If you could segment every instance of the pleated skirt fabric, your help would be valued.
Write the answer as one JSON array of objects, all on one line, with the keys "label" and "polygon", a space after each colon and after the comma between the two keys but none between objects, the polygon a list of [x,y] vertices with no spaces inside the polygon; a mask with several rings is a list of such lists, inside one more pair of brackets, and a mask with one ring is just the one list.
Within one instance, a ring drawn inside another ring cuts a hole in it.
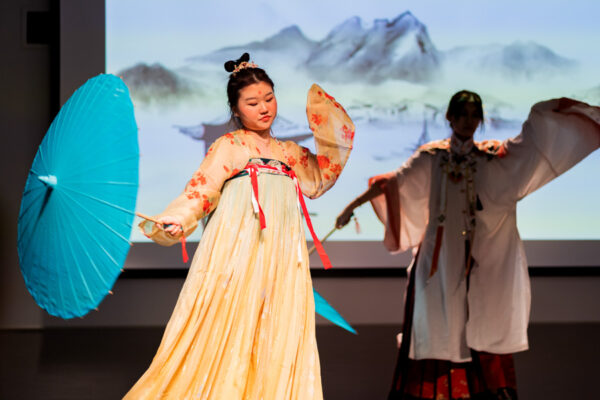
[{"label": "pleated skirt fabric", "polygon": [[248,175],[225,182],[219,203],[204,232],[173,313],[167,326],[159,348],[149,368],[125,397],[129,399],[225,399],[229,400],[246,399],[280,400],[287,399],[322,399],[320,367],[315,334],[314,302],[302,219],[298,208],[296,189],[290,177],[263,173],[258,176],[259,200],[266,218],[266,228],[262,230],[251,203],[251,185]]}]

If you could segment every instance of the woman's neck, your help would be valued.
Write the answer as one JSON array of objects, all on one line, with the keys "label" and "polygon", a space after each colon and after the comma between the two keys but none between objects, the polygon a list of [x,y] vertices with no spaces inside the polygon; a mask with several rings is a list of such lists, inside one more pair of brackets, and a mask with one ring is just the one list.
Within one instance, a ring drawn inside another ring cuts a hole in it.
[{"label": "woman's neck", "polygon": [[255,137],[255,139],[265,142],[265,143],[270,141],[271,137],[271,132],[269,128],[269,130],[257,131],[251,130],[244,128],[245,132]]}]

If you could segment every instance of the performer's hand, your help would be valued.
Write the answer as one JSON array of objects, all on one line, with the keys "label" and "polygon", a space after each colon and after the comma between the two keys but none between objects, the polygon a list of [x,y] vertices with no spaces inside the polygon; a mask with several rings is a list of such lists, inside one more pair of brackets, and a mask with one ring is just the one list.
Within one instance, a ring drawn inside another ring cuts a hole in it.
[{"label": "performer's hand", "polygon": [[339,214],[336,220],[336,225],[335,225],[337,229],[340,229],[346,225],[347,225],[353,215],[353,211],[354,207],[353,208],[351,203],[343,210],[341,214]]},{"label": "performer's hand", "polygon": [[559,112],[568,108],[572,106],[580,103],[581,102],[568,98],[564,97],[559,99],[558,105],[554,111]]},{"label": "performer's hand", "polygon": [[168,216],[164,216],[158,219],[163,226],[159,227],[171,235],[175,236],[183,232],[182,225],[178,219],[174,217]]}]

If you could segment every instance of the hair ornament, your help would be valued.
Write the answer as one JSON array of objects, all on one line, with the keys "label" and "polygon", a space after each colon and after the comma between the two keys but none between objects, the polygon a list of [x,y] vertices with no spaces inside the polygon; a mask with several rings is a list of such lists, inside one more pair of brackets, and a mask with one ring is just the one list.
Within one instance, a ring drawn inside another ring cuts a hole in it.
[{"label": "hair ornament", "polygon": [[240,71],[247,68],[258,68],[258,65],[251,61],[250,62],[250,57],[248,53],[244,53],[238,60],[232,61],[234,60],[227,61],[224,65],[225,70],[231,73],[232,76],[234,76]]},{"label": "hair ornament", "polygon": [[472,92],[464,91],[463,90],[457,100],[458,102],[477,103],[481,103],[481,98],[476,94]]},{"label": "hair ornament", "polygon": [[237,73],[241,70],[247,68],[258,68],[258,65],[253,62],[245,62],[245,61],[236,66],[232,73],[232,75],[238,74]]}]

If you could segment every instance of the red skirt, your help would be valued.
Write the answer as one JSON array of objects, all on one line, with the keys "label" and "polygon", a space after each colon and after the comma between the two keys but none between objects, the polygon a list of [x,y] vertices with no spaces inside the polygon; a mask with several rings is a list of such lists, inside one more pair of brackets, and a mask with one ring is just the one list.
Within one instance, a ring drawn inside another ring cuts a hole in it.
[{"label": "red skirt", "polygon": [[472,362],[456,363],[444,360],[427,359],[423,360],[404,359],[404,368],[397,374],[389,399],[403,399],[407,400],[426,399],[444,400],[459,399],[517,399],[514,364],[512,355],[501,355],[472,351]]}]

